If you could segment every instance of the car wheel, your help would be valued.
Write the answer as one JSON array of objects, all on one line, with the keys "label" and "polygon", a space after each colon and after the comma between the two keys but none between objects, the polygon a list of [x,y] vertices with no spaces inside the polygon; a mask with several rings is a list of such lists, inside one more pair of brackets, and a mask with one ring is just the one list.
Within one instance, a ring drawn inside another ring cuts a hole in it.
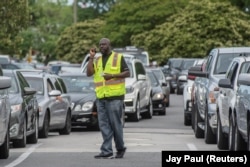
[{"label": "car wheel", "polygon": [[136,109],[135,114],[134,112],[131,116],[131,120],[134,122],[138,122],[140,118],[140,104],[139,100],[141,99],[137,98],[136,103]]},{"label": "car wheel", "polygon": [[39,132],[39,138],[47,138],[48,137],[49,127],[50,118],[49,120],[49,114],[47,111],[44,117],[43,127],[42,128]]},{"label": "car wheel", "polygon": [[198,138],[204,138],[204,132],[198,125],[199,122],[201,122],[201,118],[198,112],[199,112],[197,106],[195,108],[194,114],[195,113],[194,128],[195,137]]},{"label": "car wheel", "polygon": [[62,135],[69,135],[71,131],[71,112],[69,109],[67,112],[65,123],[65,125],[63,129],[59,130],[59,134]]},{"label": "car wheel", "polygon": [[222,150],[227,150],[228,148],[228,141],[227,137],[223,134],[222,129],[222,127],[219,114],[217,114],[217,147]]},{"label": "car wheel", "polygon": [[7,159],[9,156],[9,144],[10,140],[9,135],[9,127],[6,133],[4,142],[0,147],[0,159]]},{"label": "car wheel", "polygon": [[231,113],[229,120],[229,133],[228,137],[229,135],[228,140],[228,145],[229,151],[234,151],[234,147],[235,137],[235,126],[234,126],[232,114]]},{"label": "car wheel", "polygon": [[168,98],[167,104],[166,102],[166,107],[169,107],[170,103],[170,96],[168,94],[167,100]]},{"label": "car wheel", "polygon": [[13,147],[16,148],[22,148],[26,147],[26,142],[27,144],[26,138],[27,140],[26,133],[27,135],[26,131],[27,133],[26,128],[27,128],[26,121],[26,117],[24,117],[23,127],[22,132],[22,139],[19,139],[13,140]]},{"label": "car wheel", "polygon": [[186,126],[190,126],[191,125],[191,121],[187,115],[185,109],[184,111],[184,125]]},{"label": "car wheel", "polygon": [[237,122],[236,121],[235,128],[235,147],[234,145],[235,151],[242,151],[246,150],[246,144],[239,131],[238,128]]},{"label": "car wheel", "polygon": [[205,118],[205,130],[204,135],[205,139],[205,143],[210,144],[215,144],[216,142],[216,135],[213,133],[211,128],[209,124],[208,111],[208,109],[206,105]]},{"label": "car wheel", "polygon": [[38,128],[39,124],[38,120],[39,122],[39,118],[38,114],[37,114],[35,122],[35,125],[34,130],[35,130],[33,134],[29,136],[28,135],[27,142],[33,144],[34,144],[38,142]]},{"label": "car wheel", "polygon": [[248,139],[247,146],[247,150],[250,151],[250,120],[248,120]]},{"label": "car wheel", "polygon": [[[144,118],[151,119],[153,115],[153,107],[152,98],[149,98],[149,103],[147,107],[147,112],[143,113],[142,116]],[[165,107],[164,108],[165,110]]]}]

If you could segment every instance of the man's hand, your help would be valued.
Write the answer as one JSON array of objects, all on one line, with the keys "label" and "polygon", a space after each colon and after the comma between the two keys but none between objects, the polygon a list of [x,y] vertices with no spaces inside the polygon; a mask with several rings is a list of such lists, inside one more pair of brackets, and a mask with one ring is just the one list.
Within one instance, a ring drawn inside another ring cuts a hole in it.
[{"label": "man's hand", "polygon": [[94,59],[96,52],[96,48],[91,48],[89,54],[90,54],[90,58],[93,58]]},{"label": "man's hand", "polygon": [[105,73],[101,76],[103,76],[105,80],[109,80],[113,78],[114,78],[113,74],[109,74]]}]

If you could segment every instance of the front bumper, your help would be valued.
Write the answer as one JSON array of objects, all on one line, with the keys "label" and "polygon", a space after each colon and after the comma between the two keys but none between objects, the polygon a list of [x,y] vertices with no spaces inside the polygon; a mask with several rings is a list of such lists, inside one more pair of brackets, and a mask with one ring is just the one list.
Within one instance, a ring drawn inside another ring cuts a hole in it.
[{"label": "front bumper", "polygon": [[82,113],[74,114],[73,112],[71,119],[71,125],[74,126],[93,126],[98,125],[98,120],[97,113],[95,112],[91,113]]},{"label": "front bumper", "polygon": [[126,94],[125,97],[124,101],[125,105],[125,113],[135,113],[136,111],[136,104],[137,96],[136,98],[133,94],[129,95],[131,94]]},{"label": "front bumper", "polygon": [[10,126],[10,132],[9,130],[10,135],[10,139],[22,139],[23,137],[23,129],[24,117],[25,115],[20,111],[15,111],[17,112],[13,112],[11,113]]},{"label": "front bumper", "polygon": [[213,104],[208,104],[208,115],[209,125],[211,128],[214,134],[215,132],[216,134],[217,128],[217,119],[216,108],[216,104],[212,103]]},{"label": "front bumper", "polygon": [[192,113],[192,104],[191,100],[187,100],[185,106],[186,104],[186,109],[184,110],[185,116],[191,119]]},{"label": "front bumper", "polygon": [[165,101],[161,99],[162,100],[153,100],[152,104],[153,102],[153,111],[160,111],[165,110],[166,106],[166,102]]}]

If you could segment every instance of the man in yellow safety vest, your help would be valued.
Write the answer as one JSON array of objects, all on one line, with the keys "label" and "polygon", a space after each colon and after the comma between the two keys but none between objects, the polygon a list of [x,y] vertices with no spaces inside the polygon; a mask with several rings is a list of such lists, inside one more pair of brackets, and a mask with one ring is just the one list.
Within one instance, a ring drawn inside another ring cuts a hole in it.
[{"label": "man in yellow safety vest", "polygon": [[109,159],[114,158],[113,153],[112,144],[112,140],[114,137],[115,146],[117,151],[115,158],[123,158],[127,147],[124,146],[123,133],[123,127],[121,119],[124,111],[124,97],[126,92],[125,85],[125,78],[130,76],[130,73],[128,67],[122,54],[115,52],[111,50],[111,45],[110,40],[106,38],[102,38],[99,43],[99,48],[102,55],[95,59],[96,50],[94,48],[90,49],[90,56],[89,61],[87,67],[87,76],[91,76],[94,75],[95,90],[97,98],[96,104],[97,108],[99,127],[102,134],[103,141],[101,148],[100,147],[101,153],[95,156],[95,158],[107,158]]}]

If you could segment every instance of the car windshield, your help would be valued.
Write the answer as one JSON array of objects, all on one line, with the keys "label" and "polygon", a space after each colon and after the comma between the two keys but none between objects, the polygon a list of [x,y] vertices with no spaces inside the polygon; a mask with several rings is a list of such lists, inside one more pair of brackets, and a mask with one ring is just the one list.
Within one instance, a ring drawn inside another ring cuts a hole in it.
[{"label": "car windshield", "polygon": [[11,94],[15,94],[19,92],[18,86],[16,78],[12,76],[11,81],[11,87],[9,89],[9,93]]},{"label": "car windshield", "polygon": [[92,92],[94,92],[95,87],[94,86],[93,78],[92,77],[80,76],[61,76],[61,77],[64,81],[67,88],[68,93],[78,93],[82,94],[83,92],[87,93]]},{"label": "car windshield", "polygon": [[187,60],[183,61],[182,71],[183,70],[187,70],[194,65],[195,60]]},{"label": "car windshield", "polygon": [[43,79],[41,78],[27,77],[25,77],[30,86],[30,87],[34,88],[37,92],[35,93],[38,95],[44,95],[44,88]]},{"label": "car windshield", "polygon": [[167,65],[168,65],[173,68],[180,68],[182,63],[183,59],[170,59]]},{"label": "car windshield", "polygon": [[151,83],[151,85],[156,86],[160,85],[159,84],[159,82],[153,73],[154,72],[147,72],[149,78]]},{"label": "car windshield", "polygon": [[216,64],[214,74],[226,74],[228,68],[234,57],[240,56],[239,55],[239,53],[228,53],[224,54],[220,54],[217,59],[218,59]]},{"label": "car windshield", "polygon": [[153,74],[154,73],[158,80],[163,80],[164,78],[164,76],[163,76],[161,71],[159,70],[152,70]]}]

